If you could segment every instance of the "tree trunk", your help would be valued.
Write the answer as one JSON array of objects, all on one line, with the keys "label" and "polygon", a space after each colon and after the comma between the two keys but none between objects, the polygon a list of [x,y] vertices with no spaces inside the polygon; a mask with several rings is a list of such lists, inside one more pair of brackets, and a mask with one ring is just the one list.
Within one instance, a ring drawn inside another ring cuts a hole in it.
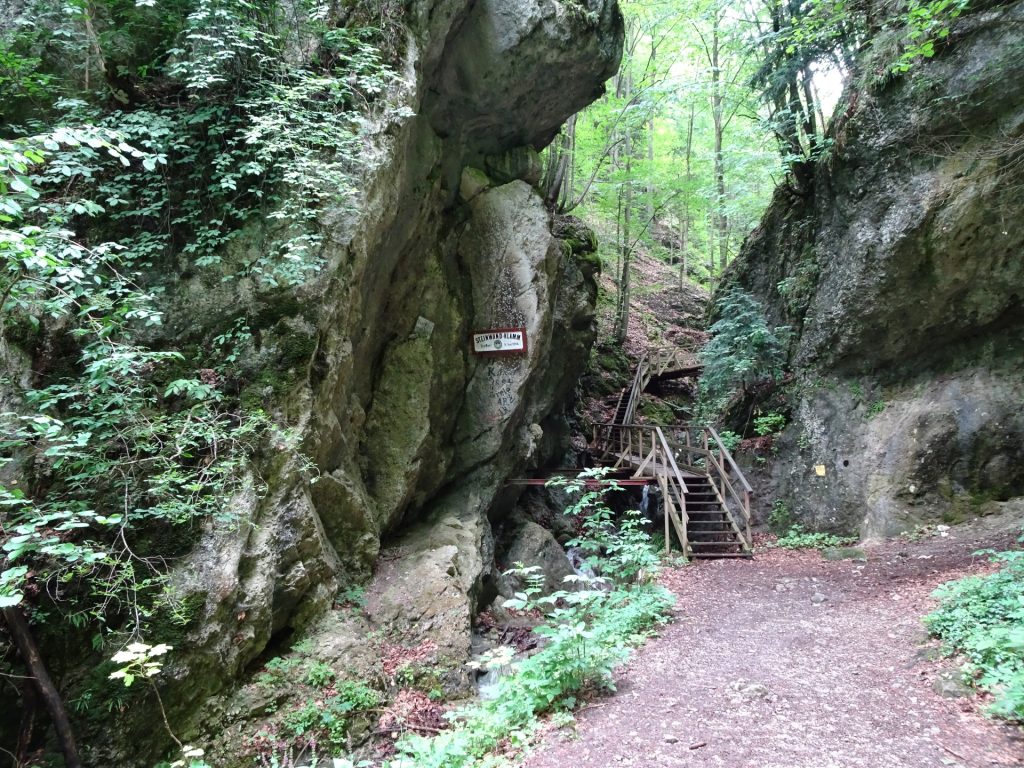
[{"label": "tree trunk", "polygon": [[709,210],[707,213],[706,222],[708,257],[708,274],[713,286],[716,281],[716,260],[715,245],[716,233],[714,212]]},{"label": "tree trunk", "polygon": [[630,312],[630,304],[631,282],[630,276],[632,248],[630,242],[631,231],[632,197],[630,142],[627,132],[627,138],[625,143],[626,157],[626,178],[623,198],[621,260],[621,269],[619,291],[619,311],[616,326],[615,338],[618,343],[624,342],[627,335]]},{"label": "tree trunk", "polygon": [[[647,124],[647,166],[646,203],[647,219],[652,221],[652,228],[655,211],[655,205],[654,201],[655,187],[652,177],[654,170],[654,143],[655,123],[653,110]],[[648,69],[653,69],[656,53],[656,45],[652,39],[652,46],[648,64]]]},{"label": "tree trunk", "polygon": [[679,278],[679,285],[681,290],[687,277],[688,246],[690,222],[690,209],[689,205],[692,170],[691,164],[693,131],[695,115],[695,105],[691,103],[687,129],[685,157],[685,188],[682,214],[680,224],[681,258]]},{"label": "tree trunk", "polygon": [[3,608],[2,613],[21,656],[35,682],[36,687],[45,704],[55,728],[59,744],[63,754],[66,768],[82,768],[73,732],[62,700],[46,669],[27,622],[20,609],[16,606]]},{"label": "tree trunk", "polygon": [[[622,343],[627,336],[630,307],[630,277],[631,247],[630,243],[633,194],[631,173],[632,169],[633,138],[629,125],[624,128],[622,148],[622,156],[624,160],[625,177],[619,198],[621,202],[621,241],[619,247],[619,259],[621,266],[619,274],[619,291],[614,335],[617,342]],[[632,69],[627,65],[624,76],[620,76],[620,85],[625,96],[629,96],[633,89]]]},{"label": "tree trunk", "polygon": [[724,271],[728,261],[728,219],[725,211],[726,191],[724,177],[723,141],[724,127],[724,101],[722,89],[720,54],[720,32],[721,12],[716,10],[712,16],[711,75],[711,93],[714,134],[714,172],[716,189],[715,212],[715,228],[717,232],[719,255],[719,272]]},{"label": "tree trunk", "polygon": [[574,192],[576,169],[575,134],[577,115],[573,114],[566,123],[566,150],[568,154],[567,174],[562,184],[562,192],[558,208],[559,212],[566,212],[574,196]]},{"label": "tree trunk", "polygon": [[37,688],[34,683],[34,679],[24,678],[20,687],[22,699],[22,714],[18,734],[17,745],[15,749],[15,765],[30,765],[29,757],[34,739],[36,720],[39,705]]}]

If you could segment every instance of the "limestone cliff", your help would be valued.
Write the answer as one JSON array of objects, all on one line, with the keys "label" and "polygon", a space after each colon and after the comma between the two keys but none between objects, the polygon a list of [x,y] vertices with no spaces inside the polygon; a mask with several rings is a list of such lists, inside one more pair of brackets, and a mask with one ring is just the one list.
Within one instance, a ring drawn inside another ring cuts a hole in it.
[{"label": "limestone cliff", "polygon": [[[1024,268],[1020,259],[1024,235],[1019,223],[1024,206],[1024,49],[1019,42],[1024,3],[994,3],[962,19],[936,58],[918,63],[911,72],[852,92],[833,129],[834,149],[802,190],[782,187],[731,271],[731,279],[755,293],[767,306],[772,320],[795,330],[790,355],[798,379],[790,386],[792,418],[779,454],[797,456],[774,463],[774,491],[792,507],[798,519],[822,527],[856,530],[867,536],[891,534],[943,516],[954,517],[986,501],[1024,494]],[[885,62],[874,63],[865,78],[877,77]]]},{"label": "limestone cliff", "polygon": [[[565,119],[594,99],[619,63],[623,23],[614,0],[414,0],[405,6],[403,107],[382,120],[365,151],[368,166],[355,208],[323,213],[325,267],[299,290],[266,291],[249,280],[221,282],[193,274],[175,278],[165,303],[164,338],[183,346],[223,330],[225,319],[242,312],[251,320],[252,338],[240,343],[239,356],[252,385],[241,398],[270,408],[296,426],[315,471],[287,461],[264,467],[229,509],[236,527],[211,526],[172,571],[171,580],[191,614],[160,679],[173,728],[182,738],[206,740],[249,711],[229,695],[209,701],[253,670],[264,653],[285,651],[296,633],[329,614],[339,588],[370,580],[383,546],[389,552],[370,591],[369,615],[354,631],[388,628],[395,642],[411,644],[430,637],[440,661],[457,667],[469,653],[471,616],[492,577],[490,514],[501,514],[497,500],[508,477],[551,454],[559,442],[565,402],[593,341],[594,266],[552,234],[552,217],[532,186],[539,178],[538,150],[551,140]],[[90,765],[151,764],[170,743],[152,728],[154,700],[142,700],[119,716],[118,723],[80,723]],[[523,357],[488,358],[472,355],[469,340],[474,329],[525,326],[529,349]],[[351,672],[368,644],[321,637],[323,654]],[[251,260],[261,241],[255,231],[236,238],[224,260]],[[73,698],[76,680],[65,683]]]}]

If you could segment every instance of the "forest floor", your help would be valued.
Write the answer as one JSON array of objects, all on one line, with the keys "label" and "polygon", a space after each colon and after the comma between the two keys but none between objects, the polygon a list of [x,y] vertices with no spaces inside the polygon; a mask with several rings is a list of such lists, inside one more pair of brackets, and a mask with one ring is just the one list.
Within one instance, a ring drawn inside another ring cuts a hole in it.
[{"label": "forest floor", "polygon": [[994,515],[918,541],[896,540],[865,548],[866,560],[825,560],[820,552],[760,548],[753,560],[712,560],[664,570],[661,579],[677,596],[674,621],[648,643],[617,676],[617,694],[585,706],[574,727],[550,731],[521,765],[525,768],[597,768],[675,766],[721,766],[725,768],[902,768],[1024,766],[1024,739],[1020,730],[983,717],[984,701],[961,686],[954,661],[942,658],[935,641],[929,641],[919,619],[936,605],[930,594],[942,582],[991,569],[985,558],[972,555],[978,548],[1011,548],[1021,525],[1018,514]]}]

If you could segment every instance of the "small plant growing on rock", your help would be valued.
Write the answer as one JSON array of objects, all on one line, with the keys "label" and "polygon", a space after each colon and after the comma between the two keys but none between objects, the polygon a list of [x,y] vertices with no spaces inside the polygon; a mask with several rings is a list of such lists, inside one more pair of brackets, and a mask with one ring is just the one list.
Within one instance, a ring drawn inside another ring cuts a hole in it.
[{"label": "small plant growing on rock", "polygon": [[317,661],[312,664],[306,673],[305,679],[305,683],[315,688],[323,688],[334,682],[336,674],[332,668],[326,663]]},{"label": "small plant growing on rock", "polygon": [[753,423],[755,433],[759,436],[766,436],[773,435],[781,431],[786,426],[786,419],[784,415],[776,412],[771,412],[754,418]]},{"label": "small plant growing on rock", "polygon": [[791,511],[787,503],[781,499],[776,499],[773,503],[771,511],[768,517],[768,522],[772,530],[781,532],[788,531],[793,528],[795,522]]}]

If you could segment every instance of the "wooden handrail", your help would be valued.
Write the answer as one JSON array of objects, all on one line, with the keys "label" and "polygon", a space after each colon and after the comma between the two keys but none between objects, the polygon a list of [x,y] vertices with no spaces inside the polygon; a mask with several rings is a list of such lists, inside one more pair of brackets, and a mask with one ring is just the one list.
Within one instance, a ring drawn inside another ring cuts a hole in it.
[{"label": "wooden handrail", "polygon": [[[634,477],[642,475],[650,467],[648,476],[656,478],[663,493],[665,511],[666,553],[670,547],[670,523],[675,530],[684,552],[690,555],[687,530],[688,524],[685,495],[688,491],[685,480],[676,462],[672,445],[661,427],[653,425],[603,423],[594,425],[595,443],[601,431],[606,435],[603,455],[617,454],[616,466],[628,459],[636,468]],[[676,488],[679,504],[677,508],[671,496],[670,485]],[[649,450],[645,451],[645,434],[650,434]]]},{"label": "wooden handrail", "polygon": [[[664,429],[659,425],[600,423],[593,427],[595,446],[603,457],[616,456],[615,467],[629,461],[635,469],[636,476],[656,477],[664,493],[672,483],[677,487],[683,507],[679,512],[679,520],[672,514],[674,507],[670,499],[666,499],[666,514],[672,516],[672,520],[685,552],[687,547],[686,524],[688,520],[684,496],[689,491],[675,456],[677,450],[686,453],[688,467],[707,475],[723,510],[745,549],[752,548],[750,510],[752,489],[742,472],[714,429],[707,426],[679,425],[675,427],[684,431],[685,441],[681,443],[669,438]],[[690,440],[690,432],[700,430],[701,439],[697,445]],[[731,497],[739,511],[739,522],[725,497]],[[699,458],[703,458],[703,469],[695,466]],[[742,489],[742,493],[737,490],[732,474]],[[646,444],[645,434],[650,434],[650,445]],[[663,457],[659,465],[659,450]]]},{"label": "wooden handrail", "polygon": [[639,358],[630,387],[622,392],[616,405],[616,416],[625,401],[625,407],[622,413],[623,424],[631,423],[641,396],[653,377],[660,376],[672,369],[700,367],[700,355],[694,350],[677,347],[661,347],[649,349]]},{"label": "wooden handrail", "polygon": [[751,518],[750,505],[752,488],[721,439],[716,430],[709,425],[704,428],[713,438],[720,452],[722,458],[735,473],[744,490],[742,498],[734,489],[724,466],[718,466],[725,485],[729,487],[743,514],[745,524],[746,546],[752,548]]},{"label": "wooden handrail", "polygon": [[730,466],[736,473],[742,484],[745,491],[752,492],[753,490],[744,476],[728,450],[724,445],[716,430],[710,426],[704,427],[712,437]]},{"label": "wooden handrail", "polygon": [[[593,448],[602,461],[614,460],[615,468],[626,464],[634,468],[634,477],[655,477],[664,495],[666,519],[666,548],[669,544],[669,519],[675,528],[685,553],[690,554],[687,537],[686,482],[676,460],[676,451],[685,452],[687,469],[706,475],[731,526],[735,530],[744,549],[752,550],[750,511],[752,488],[714,428],[709,426],[676,425],[671,429],[682,429],[686,438],[683,444],[670,439],[660,425],[632,424],[642,393],[653,378],[662,376],[673,370],[681,373],[701,365],[699,353],[695,350],[678,347],[662,347],[648,349],[638,361],[630,387],[622,392],[616,405],[615,417],[622,422],[593,424]],[[728,495],[739,509],[740,523],[727,502]],[[676,488],[680,509],[676,510],[670,490]],[[700,440],[691,440],[691,431],[699,430]],[[733,475],[742,488],[742,495],[734,484]],[[646,433],[650,433],[650,442],[645,451]]]}]

